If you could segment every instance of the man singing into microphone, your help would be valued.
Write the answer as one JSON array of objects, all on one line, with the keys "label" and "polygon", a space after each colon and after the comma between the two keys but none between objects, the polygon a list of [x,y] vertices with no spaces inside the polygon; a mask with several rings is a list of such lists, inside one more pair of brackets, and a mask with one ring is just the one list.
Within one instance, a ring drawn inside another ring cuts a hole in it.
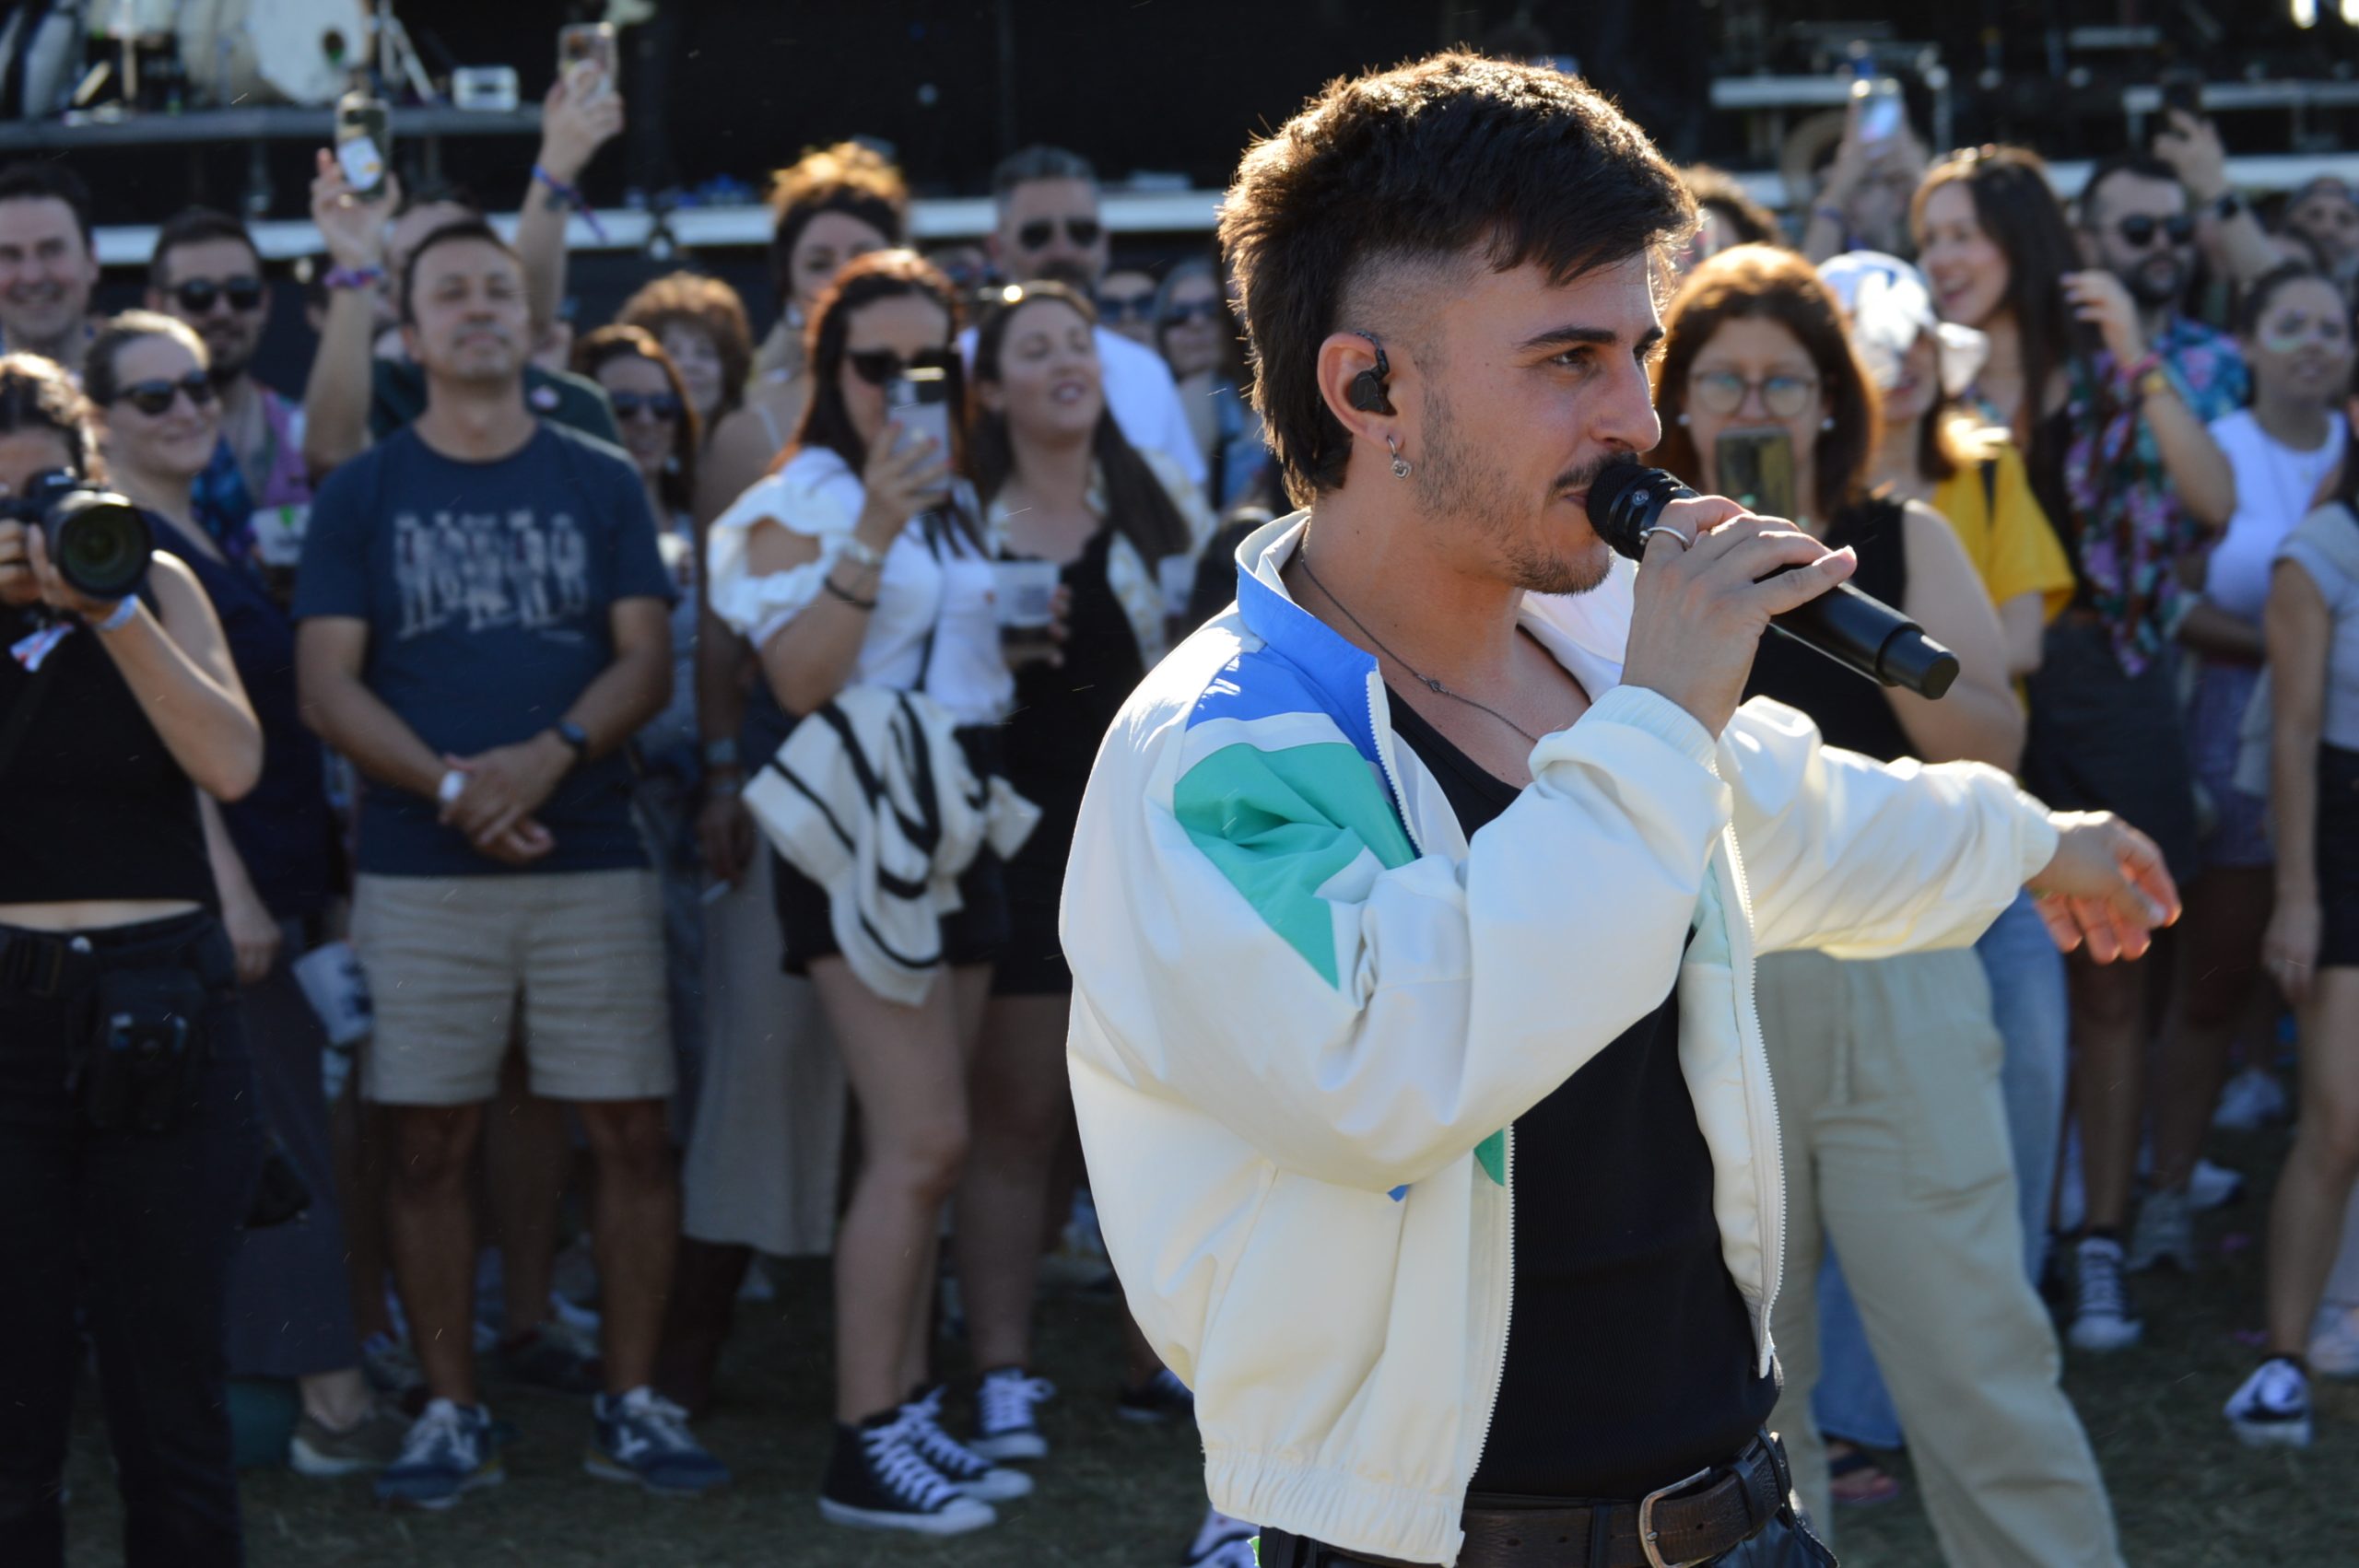
[{"label": "man singing into microphone", "polygon": [[1069,864],[1062,935],[1074,974],[1072,1079],[1100,1217],[1131,1306],[1154,1346],[1194,1391],[1214,1505],[1261,1526],[1262,1568],[1453,1563],[1496,1568],[1831,1562],[1789,1512],[1783,1458],[1759,1430],[1777,1397],[1768,1325],[1783,1250],[1778,1114],[1750,995],[1755,954],[1805,946],[1856,958],[1971,941],[2028,882],[2060,937],[2106,957],[2140,951],[2177,900],[2152,845],[2109,817],[2052,815],[1989,767],[1885,766],[1825,747],[1802,714],[1738,697],[1768,619],[1848,577],[1851,558],[1719,498],[1672,501],[1636,569],[1600,542],[1583,506],[1596,474],[1657,443],[1648,378],[1660,255],[1694,220],[1678,179],[1633,124],[1581,83],[1547,70],[1449,54],[1332,88],[1246,157],[1221,220],[1258,363],[1255,396],[1299,511],[1239,547],[1238,603],[1167,658],[1127,704],[1100,753]]}]

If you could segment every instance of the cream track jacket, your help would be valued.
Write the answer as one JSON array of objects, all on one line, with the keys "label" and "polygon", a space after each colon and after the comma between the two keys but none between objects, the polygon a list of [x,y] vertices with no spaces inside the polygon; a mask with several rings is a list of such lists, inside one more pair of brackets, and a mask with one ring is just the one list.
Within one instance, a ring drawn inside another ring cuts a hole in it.
[{"label": "cream track jacket", "polygon": [[2040,804],[1981,765],[1884,765],[1825,746],[1804,716],[1766,700],[1747,703],[1717,741],[1668,698],[1619,683],[1636,569],[1625,561],[1590,594],[1525,600],[1523,622],[1593,697],[1590,712],[1532,750],[1532,786],[1469,844],[1437,782],[1391,734],[1377,663],[1290,601],[1278,574],[1302,535],[1302,513],[1262,529],[1239,548],[1239,602],[1163,661],[1122,708],[1097,758],[1072,851],[1061,925],[1075,983],[1068,1057],[1099,1217],[1129,1303],[1152,1345],[1194,1392],[1212,1503],[1228,1514],[1350,1550],[1414,1562],[1455,1562],[1463,1500],[1495,1406],[1511,1314],[1512,1123],[1677,987],[1681,1063],[1715,1165],[1714,1205],[1727,1266],[1751,1311],[1764,1371],[1782,1258],[1784,1194],[1776,1106],[1752,999],[1755,954],[1795,947],[1865,958],[1971,942],[2053,855],[2057,836]]}]

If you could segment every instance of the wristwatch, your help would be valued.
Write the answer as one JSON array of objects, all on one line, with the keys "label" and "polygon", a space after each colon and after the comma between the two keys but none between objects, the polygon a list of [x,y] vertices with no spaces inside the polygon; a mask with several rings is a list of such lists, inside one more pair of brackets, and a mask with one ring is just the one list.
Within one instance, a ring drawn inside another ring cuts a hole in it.
[{"label": "wristwatch", "polygon": [[552,732],[573,752],[576,766],[585,759],[591,745],[590,736],[580,725],[570,720],[560,720],[552,727]]},{"label": "wristwatch", "polygon": [[2221,194],[2212,205],[2212,211],[2216,218],[2223,223],[2232,221],[2245,210],[2245,203],[2240,195],[2233,190]]}]

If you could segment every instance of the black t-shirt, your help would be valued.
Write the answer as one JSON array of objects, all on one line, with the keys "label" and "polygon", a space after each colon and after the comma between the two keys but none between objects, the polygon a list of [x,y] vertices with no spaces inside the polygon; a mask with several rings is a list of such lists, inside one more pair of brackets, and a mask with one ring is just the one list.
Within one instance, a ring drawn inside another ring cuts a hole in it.
[{"label": "black t-shirt", "polygon": [[[1723,1260],[1712,1203],[1713,1167],[1678,1060],[1676,990],[1515,1123],[1512,1307],[1503,1383],[1471,1492],[1478,1494],[1628,1501],[1737,1456],[1766,1420],[1778,1396],[1775,1377],[1756,1375],[1751,1319]],[[1519,792],[1467,758],[1394,693],[1389,704],[1394,731],[1436,777],[1469,838],[1513,803]]]}]

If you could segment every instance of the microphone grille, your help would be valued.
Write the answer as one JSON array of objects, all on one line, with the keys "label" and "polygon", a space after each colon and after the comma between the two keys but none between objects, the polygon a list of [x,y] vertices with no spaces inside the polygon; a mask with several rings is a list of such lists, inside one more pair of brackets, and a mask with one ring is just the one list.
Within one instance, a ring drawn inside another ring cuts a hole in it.
[{"label": "microphone grille", "polygon": [[1676,482],[1661,471],[1632,461],[1611,463],[1600,472],[1590,486],[1586,509],[1593,531],[1614,551],[1636,559],[1644,553],[1637,535],[1654,511],[1673,494]]}]

